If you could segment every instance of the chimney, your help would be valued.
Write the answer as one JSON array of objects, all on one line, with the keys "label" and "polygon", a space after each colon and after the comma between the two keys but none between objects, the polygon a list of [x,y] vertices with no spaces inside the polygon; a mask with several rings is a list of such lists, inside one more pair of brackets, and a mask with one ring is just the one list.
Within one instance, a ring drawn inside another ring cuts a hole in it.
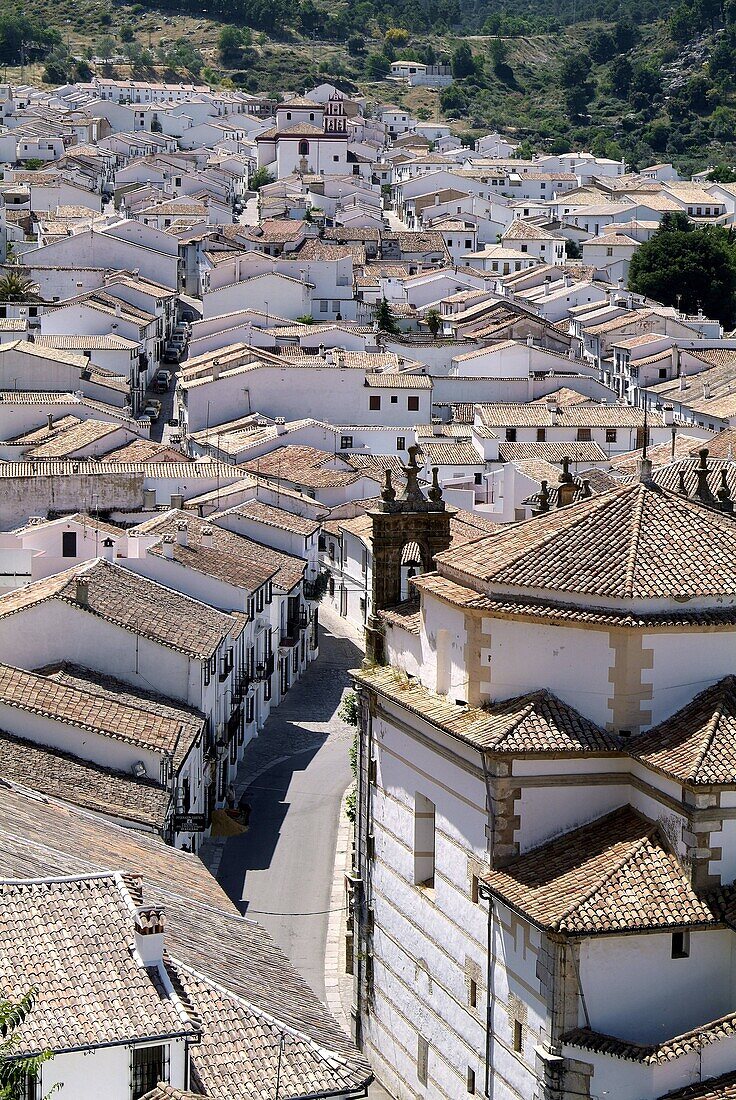
[{"label": "chimney", "polygon": [[53,430],[53,415],[49,412],[47,415],[47,427],[48,431]]},{"label": "chimney", "polygon": [[84,607],[89,606],[89,590],[88,581],[80,577],[76,577],[75,598],[76,603]]},{"label": "chimney", "polygon": [[674,411],[673,406],[669,405],[665,405],[663,411],[664,425],[669,427],[673,426],[674,422]]},{"label": "chimney", "polygon": [[161,966],[163,961],[165,918],[165,912],[162,907],[152,906],[138,906],[135,911],[134,928],[136,950],[146,968]]},{"label": "chimney", "polygon": [[201,546],[205,549],[211,549],[213,546],[213,532],[211,527],[204,527],[201,532]]},{"label": "chimney", "polygon": [[534,346],[534,338],[532,334],[528,334],[526,338],[526,342],[528,347],[530,347],[530,348]]},{"label": "chimney", "polygon": [[325,360],[327,355],[326,348],[323,343],[319,345],[319,355],[321,359]]},{"label": "chimney", "polygon": [[652,484],[652,461],[648,458],[641,457],[637,463],[638,482],[645,484]]},{"label": "chimney", "polygon": [[182,494],[171,494],[170,499],[170,508],[173,510],[181,510],[183,507],[183,498]]},{"label": "chimney", "polygon": [[288,433],[287,431],[284,417],[277,417],[274,422],[276,429],[277,435],[280,436]]},{"label": "chimney", "polygon": [[554,398],[548,396],[545,403],[547,412],[552,416],[556,415],[557,409],[557,404]]},{"label": "chimney", "polygon": [[216,358],[213,362],[212,367],[212,380],[218,380],[220,376],[220,360]]},{"label": "chimney", "polygon": [[156,494],[155,489],[144,489],[143,494],[143,511],[153,511],[156,507]]},{"label": "chimney", "polygon": [[188,545],[188,525],[187,521],[179,521],[176,526],[176,541],[180,546],[187,547]]},{"label": "chimney", "polygon": [[734,504],[731,499],[731,495],[728,483],[728,469],[725,465],[721,470],[721,485],[716,495],[718,499],[720,510],[725,512],[734,513]]},{"label": "chimney", "polygon": [[575,495],[576,487],[573,476],[569,471],[569,467],[572,460],[566,455],[562,460],[563,470],[559,477],[558,496],[557,508],[562,508],[572,503]]},{"label": "chimney", "polygon": [[163,556],[170,560],[174,558],[174,546],[175,540],[173,535],[165,535],[163,538]]},{"label": "chimney", "polygon": [[112,561],[114,556],[114,541],[108,536],[103,540],[102,544],[105,560]]}]

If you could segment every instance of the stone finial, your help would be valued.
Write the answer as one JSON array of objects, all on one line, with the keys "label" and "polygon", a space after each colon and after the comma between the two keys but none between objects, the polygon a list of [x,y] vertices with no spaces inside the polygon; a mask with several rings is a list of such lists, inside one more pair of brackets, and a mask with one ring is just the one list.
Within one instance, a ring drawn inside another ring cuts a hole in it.
[{"label": "stone finial", "polygon": [[677,491],[679,495],[687,496],[687,490],[685,484],[685,474],[684,470],[680,469],[678,473],[678,487]]},{"label": "stone finial", "polygon": [[388,503],[393,502],[396,498],[396,491],[393,487],[391,470],[387,468],[384,475],[384,486],[381,493],[382,500]]},{"label": "stone finial", "polygon": [[583,479],[582,482],[582,494],[581,494],[583,498],[588,498],[592,496],[592,492],[589,479]]},{"label": "stone finial", "polygon": [[728,472],[727,467],[723,466],[720,473],[721,479],[721,485],[716,495],[719,502],[719,507],[722,512],[734,513],[734,504],[731,499],[731,495],[728,483]]},{"label": "stone finial", "polygon": [[559,477],[560,484],[569,484],[573,483],[573,476],[570,472],[569,468],[572,460],[568,455],[562,458],[562,472]]},{"label": "stone finial", "polygon": [[410,501],[423,498],[418,481],[420,470],[417,460],[417,456],[419,452],[419,447],[415,444],[408,448],[409,462],[401,465],[406,477],[406,487],[403,495],[403,499]]},{"label": "stone finial", "polygon": [[541,480],[541,491],[539,495],[538,513],[545,513],[549,511],[550,503],[550,494],[547,480]]},{"label": "stone finial", "polygon": [[697,479],[697,484],[693,494],[693,498],[705,503],[714,503],[714,498],[708,484],[708,469],[707,460],[709,451],[706,447],[699,450],[699,463],[695,470]]},{"label": "stone finial", "polygon": [[442,500],[442,490],[438,481],[438,467],[432,467],[432,486],[428,492],[428,498],[432,501],[437,503]]}]

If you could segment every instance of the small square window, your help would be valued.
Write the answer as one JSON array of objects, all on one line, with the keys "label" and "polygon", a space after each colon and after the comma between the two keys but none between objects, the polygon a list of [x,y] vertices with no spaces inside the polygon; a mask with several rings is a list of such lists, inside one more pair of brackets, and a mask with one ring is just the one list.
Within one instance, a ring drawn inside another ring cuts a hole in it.
[{"label": "small square window", "polygon": [[546,428],[537,428],[537,442],[546,442]]},{"label": "small square window", "polygon": [[392,404],[397,404],[398,402],[398,396],[396,395],[391,395],[390,402]]},{"label": "small square window", "polygon": [[408,411],[419,411],[419,396],[409,396],[407,401],[407,405]]},{"label": "small square window", "polygon": [[505,437],[507,442],[516,442],[517,438],[517,428],[506,428],[505,433]]},{"label": "small square window", "polygon": [[341,435],[340,450],[348,450],[352,449],[353,445],[353,436],[349,435]]},{"label": "small square window", "polygon": [[406,448],[406,441],[404,436],[399,436],[401,437],[397,437],[397,441],[396,445],[398,451],[404,451]]},{"label": "small square window", "polygon": [[482,473],[478,472],[474,472],[474,482],[477,486],[482,484]]},{"label": "small square window", "polygon": [[372,411],[380,411],[381,407],[381,399],[380,395],[371,395],[369,398],[369,409]]},{"label": "small square window", "polygon": [[613,428],[607,428],[605,438],[607,443],[616,443],[617,439],[617,429]]}]

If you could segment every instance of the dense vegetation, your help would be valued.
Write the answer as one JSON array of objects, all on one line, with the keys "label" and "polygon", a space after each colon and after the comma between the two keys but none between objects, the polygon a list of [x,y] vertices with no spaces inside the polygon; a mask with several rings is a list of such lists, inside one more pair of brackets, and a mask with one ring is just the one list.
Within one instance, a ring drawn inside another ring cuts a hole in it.
[{"label": "dense vegetation", "polygon": [[[254,91],[302,90],[312,83],[329,78],[345,90],[404,105],[421,119],[446,118],[466,140],[492,128],[516,134],[523,154],[582,146],[613,158],[625,157],[634,167],[668,159],[686,172],[709,164],[736,165],[736,0],[637,0],[592,0],[586,6],[575,0],[360,0],[327,4],[324,0],[211,0],[204,10],[201,0],[156,0],[147,4],[97,0],[28,0],[22,14],[0,0],[0,58],[5,65],[44,64],[40,74],[50,83],[89,77],[91,71],[140,77],[198,78]],[[456,82],[444,90],[412,89],[387,81],[392,59],[451,63]]]},{"label": "dense vegetation", "polygon": [[649,241],[641,245],[632,258],[629,274],[629,288],[667,305],[677,306],[687,313],[693,314],[701,307],[708,317],[715,317],[729,330],[736,324],[736,244],[732,231],[718,226],[697,227],[683,214],[665,214],[658,230]]}]

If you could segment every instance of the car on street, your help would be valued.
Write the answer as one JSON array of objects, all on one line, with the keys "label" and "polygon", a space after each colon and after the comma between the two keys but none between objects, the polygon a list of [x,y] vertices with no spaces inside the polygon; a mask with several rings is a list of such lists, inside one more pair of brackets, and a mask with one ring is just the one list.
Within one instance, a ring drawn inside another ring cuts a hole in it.
[{"label": "car on street", "polygon": [[155,375],[151,387],[154,392],[159,393],[164,393],[168,392],[172,377],[171,372],[164,368],[160,368]]},{"label": "car on street", "polygon": [[181,349],[171,344],[167,344],[165,347],[161,358],[163,362],[178,364],[181,357]]},{"label": "car on street", "polygon": [[162,405],[160,401],[154,398],[147,400],[143,410],[143,415],[154,421],[158,419],[161,413]]}]

